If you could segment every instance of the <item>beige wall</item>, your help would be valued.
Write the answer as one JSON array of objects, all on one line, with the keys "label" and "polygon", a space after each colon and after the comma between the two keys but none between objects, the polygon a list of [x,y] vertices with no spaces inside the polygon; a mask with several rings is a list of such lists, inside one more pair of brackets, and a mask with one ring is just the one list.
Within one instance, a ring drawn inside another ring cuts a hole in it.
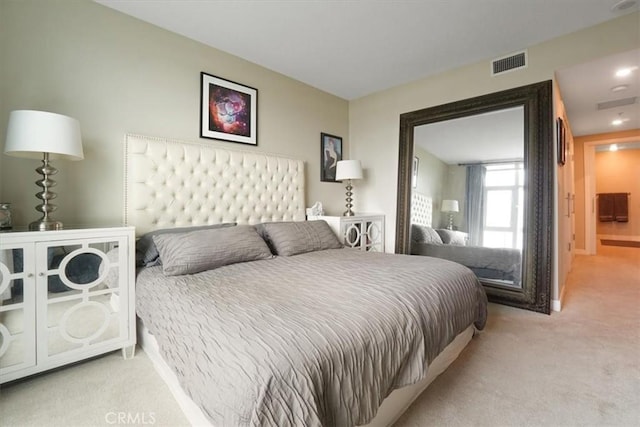
[{"label": "beige wall", "polygon": [[435,156],[417,146],[414,152],[414,157],[418,157],[419,161],[417,185],[416,191],[432,199],[432,224],[433,228],[440,228],[441,218],[440,206],[442,198],[442,191],[447,178],[447,165]]},{"label": "beige wall", "polygon": [[364,97],[349,103],[351,156],[361,160],[368,169],[367,180],[359,184],[359,190],[364,200],[359,210],[384,213],[386,217],[386,251],[394,252],[396,213],[398,145],[399,137],[399,114],[546,80],[553,79],[555,70],[619,52],[627,51],[638,47],[638,24],[639,14],[635,13],[528,48],[529,65],[526,69],[491,78],[489,71],[489,61],[484,61]]},{"label": "beige wall", "polygon": [[465,191],[466,179],[466,167],[454,165],[448,165],[427,151],[417,146],[414,150],[413,155],[419,159],[418,176],[417,187],[413,190],[426,196],[431,198],[433,210],[431,221],[432,228],[445,228],[449,222],[449,217],[440,211],[442,205],[442,201],[448,199],[458,201],[460,212],[453,215],[453,225],[457,230],[465,230],[464,217]]},{"label": "beige wall", "polygon": [[458,200],[459,204],[459,212],[453,215],[453,221],[455,229],[465,230],[464,218],[465,198],[466,176],[466,168],[461,166],[453,165],[448,165],[427,151],[416,145],[414,152],[414,157],[418,157],[419,161],[417,188],[413,190],[432,198],[432,207],[433,211],[432,220],[432,228],[445,228],[448,224],[448,215],[441,212],[441,208],[442,200]]},{"label": "beige wall", "polygon": [[[211,140],[200,140],[218,147],[274,153],[306,160],[307,206],[318,199],[322,201],[328,213],[340,213],[344,202],[344,190],[338,183],[320,183],[320,133],[325,132],[344,137],[345,154],[349,154],[348,102],[238,58],[153,26],[87,0],[15,1],[1,0],[0,5],[0,100],[0,133],[4,139],[9,111],[17,109],[38,109],[56,112],[77,118],[81,122],[85,159],[79,162],[59,161],[57,211],[55,217],[67,223],[121,222],[122,216],[123,183],[122,140],[127,132],[193,141],[199,140],[200,71],[239,82],[258,89],[258,147]],[[39,162],[0,155],[0,200],[12,202],[17,225],[36,219],[36,168]]]},{"label": "beige wall", "polygon": [[[554,151],[556,158],[556,180],[555,189],[556,211],[554,229],[556,240],[555,250],[556,256],[556,263],[554,267],[557,278],[554,290],[554,309],[558,311],[561,309],[563,290],[566,279],[572,267],[575,246],[574,241],[574,222],[575,214],[572,214],[572,199],[575,192],[574,187],[574,143],[570,125],[560,91],[555,80],[553,86],[554,122],[556,132],[558,119],[562,119],[565,125],[565,165],[560,165],[557,158],[558,150]],[[558,143],[556,135],[555,139],[556,149]]]},{"label": "beige wall", "polygon": [[[457,200],[459,205],[459,212],[453,215],[453,222],[454,228],[464,231],[468,231],[464,216],[466,200],[466,166],[448,165],[447,170],[447,175],[446,184],[443,190],[443,199]],[[448,225],[448,217],[443,215],[444,218],[441,222],[440,226],[444,228]]]},{"label": "beige wall", "polygon": [[586,208],[580,208],[585,206],[585,165],[584,150],[585,144],[604,144],[619,141],[640,141],[640,130],[629,130],[631,131],[615,132],[584,136],[574,138],[575,182],[575,191],[576,197],[575,204],[576,208],[575,227],[576,237],[575,242],[577,250],[586,250],[586,239],[585,235],[586,225]]},{"label": "beige wall", "polygon": [[598,152],[595,154],[596,184],[596,193],[631,193],[628,200],[629,214],[629,221],[625,223],[613,222],[597,222],[596,231],[598,235],[629,236],[640,237],[640,149]]}]

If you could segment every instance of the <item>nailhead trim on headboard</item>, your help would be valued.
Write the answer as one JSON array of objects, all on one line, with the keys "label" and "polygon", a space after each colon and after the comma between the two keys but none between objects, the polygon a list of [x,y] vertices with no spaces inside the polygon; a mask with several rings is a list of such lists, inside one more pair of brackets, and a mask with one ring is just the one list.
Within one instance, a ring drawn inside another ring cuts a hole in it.
[{"label": "nailhead trim on headboard", "polygon": [[125,176],[124,223],[135,226],[138,235],[157,229],[229,222],[248,224],[270,221],[301,221],[305,220],[304,186],[304,161],[258,153],[220,149],[205,144],[128,134],[125,138]]}]

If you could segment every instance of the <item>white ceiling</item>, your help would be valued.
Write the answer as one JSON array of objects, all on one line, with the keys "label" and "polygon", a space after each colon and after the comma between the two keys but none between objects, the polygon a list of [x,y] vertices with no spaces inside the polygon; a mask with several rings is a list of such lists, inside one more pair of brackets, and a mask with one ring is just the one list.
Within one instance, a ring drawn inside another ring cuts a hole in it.
[{"label": "white ceiling", "polygon": [[[640,128],[640,49],[613,55],[557,71],[556,75],[573,135],[578,136]],[[598,109],[598,104],[612,101],[633,100],[633,104],[603,109]],[[636,68],[628,77],[616,77],[616,71],[625,67]],[[612,121],[622,117],[623,123],[617,126],[612,125]],[[612,91],[613,87],[627,86],[624,90]],[[640,39],[640,22],[639,24],[639,41]]]},{"label": "white ceiling", "polygon": [[[135,0],[94,0],[99,3],[153,24],[227,52],[348,100],[355,99],[379,91],[478,61],[499,57],[541,42],[591,26],[639,10],[636,0],[376,0]],[[606,99],[593,73],[586,67],[581,69],[564,70],[562,93],[568,108],[572,129],[577,136],[592,130],[606,132],[612,129],[596,128],[594,120],[583,112],[591,105]],[[618,2],[630,7],[622,9],[611,9]]]},{"label": "white ceiling", "polygon": [[509,109],[438,122],[416,127],[414,131],[414,142],[428,152],[448,164],[484,162],[499,160],[524,160],[524,107],[517,107]]}]

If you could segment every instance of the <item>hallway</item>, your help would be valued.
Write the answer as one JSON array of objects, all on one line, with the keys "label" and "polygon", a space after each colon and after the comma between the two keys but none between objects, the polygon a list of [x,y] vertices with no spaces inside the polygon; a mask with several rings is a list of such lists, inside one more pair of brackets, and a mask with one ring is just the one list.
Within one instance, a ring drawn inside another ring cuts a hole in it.
[{"label": "hallway", "polygon": [[[601,245],[598,241],[597,256],[577,255],[574,260],[572,269],[566,283],[567,288],[562,308],[564,313],[579,309],[580,314],[586,317],[594,317],[596,313],[605,316],[628,316],[630,321],[634,320],[636,337],[640,332],[640,248]],[[586,315],[594,311],[594,315]]]}]

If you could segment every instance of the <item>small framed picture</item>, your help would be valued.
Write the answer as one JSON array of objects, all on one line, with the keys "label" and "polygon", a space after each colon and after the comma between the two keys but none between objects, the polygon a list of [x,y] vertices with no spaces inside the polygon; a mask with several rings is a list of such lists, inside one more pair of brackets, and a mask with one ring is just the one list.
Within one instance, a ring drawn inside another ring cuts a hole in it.
[{"label": "small framed picture", "polygon": [[202,72],[201,77],[201,92],[200,137],[253,145],[257,145],[257,89],[227,80]]},{"label": "small framed picture", "polygon": [[419,158],[414,156],[413,160],[412,171],[412,188],[417,188],[418,172],[419,162]]},{"label": "small framed picture", "polygon": [[336,166],[338,161],[342,160],[342,137],[321,133],[321,182],[340,182],[336,180]]},{"label": "small framed picture", "polygon": [[566,144],[566,132],[564,122],[562,118],[558,117],[557,120],[557,163],[560,165],[565,165],[566,159],[566,153],[567,149]]}]

